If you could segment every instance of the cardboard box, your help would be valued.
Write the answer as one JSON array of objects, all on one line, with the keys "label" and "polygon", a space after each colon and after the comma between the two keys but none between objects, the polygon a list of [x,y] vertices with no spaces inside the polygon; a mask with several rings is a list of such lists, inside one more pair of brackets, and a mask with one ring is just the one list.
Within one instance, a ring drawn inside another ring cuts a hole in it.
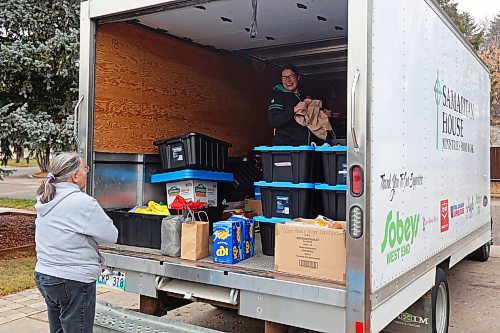
[{"label": "cardboard box", "polygon": [[261,200],[249,199],[245,199],[245,204],[244,209],[246,213],[255,212],[256,214],[257,215],[262,216],[263,214],[262,208],[262,204]]},{"label": "cardboard box", "polygon": [[213,224],[213,259],[214,263],[234,264],[242,260],[241,245],[242,247],[242,233],[243,233],[241,221],[221,221]]},{"label": "cardboard box", "polygon": [[203,203],[210,207],[217,207],[217,182],[210,181],[196,180],[191,179],[189,180],[185,180],[174,182],[166,183],[167,201],[169,208],[177,194],[180,195],[187,201],[199,201]]},{"label": "cardboard box", "polygon": [[346,233],[345,229],[335,229],[297,224],[285,224],[276,224],[275,245],[275,270],[277,271],[337,281],[345,284],[346,258]]}]

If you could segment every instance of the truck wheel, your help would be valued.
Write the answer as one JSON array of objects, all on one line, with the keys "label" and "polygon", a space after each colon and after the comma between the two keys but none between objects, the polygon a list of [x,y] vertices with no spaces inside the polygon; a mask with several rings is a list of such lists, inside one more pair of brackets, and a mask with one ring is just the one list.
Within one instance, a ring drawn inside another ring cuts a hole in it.
[{"label": "truck wheel", "polygon": [[488,242],[476,250],[472,253],[472,259],[475,259],[473,260],[484,262],[488,260],[490,255],[490,242]]},{"label": "truck wheel", "polygon": [[436,271],[435,285],[432,290],[431,296],[432,304],[432,333],[447,333],[449,324],[449,292],[447,280],[444,272],[441,268],[437,268]]}]

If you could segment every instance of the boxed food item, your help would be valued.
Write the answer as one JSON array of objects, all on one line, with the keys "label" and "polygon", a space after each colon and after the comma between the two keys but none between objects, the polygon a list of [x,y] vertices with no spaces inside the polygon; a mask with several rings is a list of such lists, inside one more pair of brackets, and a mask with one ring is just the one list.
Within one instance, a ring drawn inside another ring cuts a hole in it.
[{"label": "boxed food item", "polygon": [[180,181],[172,182],[166,184],[167,200],[169,208],[177,195],[181,196],[187,201],[199,201],[210,207],[217,207],[217,181],[210,181],[190,179]]},{"label": "boxed food item", "polygon": [[276,224],[275,247],[275,270],[282,272],[295,274],[336,281],[341,283],[345,283],[346,258],[346,240],[345,221],[342,225],[342,229],[335,229],[327,227],[298,222]]},{"label": "boxed food item", "polygon": [[239,221],[241,224],[243,237],[242,239],[240,251],[241,255],[241,260],[248,259],[254,255],[255,234],[254,225],[254,220],[241,216],[235,215],[229,218],[230,221]]},{"label": "boxed food item", "polygon": [[222,221],[214,223],[213,228],[213,259],[214,263],[234,264],[242,260],[241,248],[242,240],[242,222],[238,220],[236,221]]}]

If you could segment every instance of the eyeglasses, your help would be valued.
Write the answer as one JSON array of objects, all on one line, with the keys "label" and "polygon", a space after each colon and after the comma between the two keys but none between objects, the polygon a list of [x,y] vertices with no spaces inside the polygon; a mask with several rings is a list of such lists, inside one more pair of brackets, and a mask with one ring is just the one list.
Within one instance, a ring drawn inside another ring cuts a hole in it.
[{"label": "eyeglasses", "polygon": [[291,80],[292,80],[297,76],[294,74],[293,74],[286,76],[282,76],[281,79],[283,82]]},{"label": "eyeglasses", "polygon": [[88,165],[87,164],[84,168],[85,172],[88,173],[89,173],[90,169],[90,166]]}]

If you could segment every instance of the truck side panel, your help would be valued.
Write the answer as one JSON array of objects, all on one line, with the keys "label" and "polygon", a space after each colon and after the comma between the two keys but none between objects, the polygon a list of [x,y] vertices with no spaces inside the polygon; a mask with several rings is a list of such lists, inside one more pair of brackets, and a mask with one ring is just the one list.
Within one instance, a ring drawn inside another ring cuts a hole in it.
[{"label": "truck side panel", "polygon": [[433,8],[434,4],[426,1],[403,1],[391,2],[374,0],[372,28],[372,66],[370,111],[372,156],[370,185],[371,189],[371,291],[375,292],[479,228],[490,222],[489,181],[489,102],[490,85],[488,72]]}]

